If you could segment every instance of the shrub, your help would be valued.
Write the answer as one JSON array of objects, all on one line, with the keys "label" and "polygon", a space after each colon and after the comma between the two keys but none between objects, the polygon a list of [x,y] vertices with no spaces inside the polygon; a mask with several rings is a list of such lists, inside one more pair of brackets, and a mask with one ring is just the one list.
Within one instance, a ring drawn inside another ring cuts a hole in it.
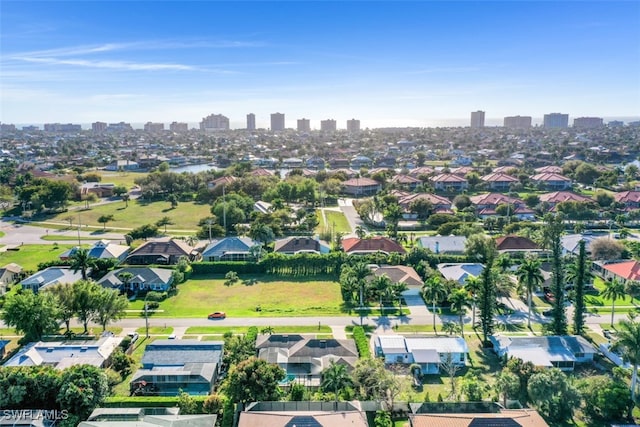
[{"label": "shrub", "polygon": [[234,271],[239,274],[260,274],[264,273],[264,268],[260,265],[253,262],[198,262],[191,265],[194,275],[200,275],[225,274],[230,271]]},{"label": "shrub", "polygon": [[150,291],[146,294],[146,298],[148,301],[159,302],[160,302],[166,299],[168,295],[167,296],[167,292],[162,292]]},{"label": "shrub", "polygon": [[132,340],[133,339],[129,336],[125,336],[119,345],[119,346],[122,350],[124,353],[130,347]]},{"label": "shrub", "polygon": [[359,354],[361,358],[367,358],[371,356],[370,352],[369,343],[364,330],[362,326],[357,326],[353,328],[353,337],[357,347]]}]

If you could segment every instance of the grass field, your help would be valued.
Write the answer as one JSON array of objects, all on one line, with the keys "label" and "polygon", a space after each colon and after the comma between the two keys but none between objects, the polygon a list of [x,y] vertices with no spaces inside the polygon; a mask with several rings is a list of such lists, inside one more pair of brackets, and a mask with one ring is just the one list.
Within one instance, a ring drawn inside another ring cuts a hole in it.
[{"label": "grass field", "polygon": [[[102,215],[113,215],[114,219],[106,224],[106,228],[114,230],[121,229],[132,229],[147,224],[154,224],[163,217],[169,217],[174,224],[167,226],[167,230],[185,230],[194,231],[198,228],[197,224],[200,219],[209,216],[211,207],[207,204],[200,204],[193,202],[180,202],[176,208],[172,210],[169,202],[163,201],[145,203],[135,200],[129,202],[128,208],[123,201],[94,206],[87,210],[78,211],[82,224],[102,229],[103,225],[96,220]],[[45,219],[49,221],[55,221],[66,223],[70,212],[64,212]]]},{"label": "grass field", "polygon": [[[244,334],[248,332],[249,327],[235,327],[213,326],[200,326],[196,327],[191,327],[187,328],[186,333],[191,334],[223,334],[226,332],[230,332],[234,334]],[[321,325],[319,329],[317,326],[278,326],[271,328],[273,329],[272,333],[276,334],[289,333],[332,333],[331,328],[325,325]],[[261,328],[257,329],[261,332]]]},{"label": "grass field", "polygon": [[134,180],[139,178],[141,179],[147,176],[147,172],[123,172],[123,173],[100,170],[94,172],[102,177],[102,183],[112,183],[116,185],[122,185],[129,189],[131,189],[135,185]]},{"label": "grass field", "polygon": [[[229,287],[225,286],[222,278],[215,279],[195,277],[180,285],[178,294],[160,303],[160,311],[156,317],[205,317],[213,311],[225,311],[228,316],[245,317],[274,316],[298,316],[343,315],[341,308],[342,301],[338,282],[326,280],[307,280],[287,281],[271,276],[255,276],[256,283],[252,285],[237,284]],[[144,301],[136,301],[131,304],[130,309],[141,310]]]},{"label": "grass field", "polygon": [[[149,334],[152,335],[169,335],[173,333],[173,327],[155,326],[150,326],[149,329]],[[146,335],[146,327],[141,327],[136,329],[136,332],[141,335],[144,334]]]},{"label": "grass field", "polygon": [[0,265],[5,265],[9,263],[17,263],[25,270],[36,271],[39,263],[57,260],[60,254],[74,246],[73,244],[62,244],[57,246],[49,244],[35,245],[27,245],[19,246],[19,250],[15,251],[12,250],[0,253]]},{"label": "grass field", "polygon": [[326,226],[332,228],[335,233],[340,233],[347,234],[352,232],[351,228],[344,214],[341,212],[325,210],[327,222]]}]

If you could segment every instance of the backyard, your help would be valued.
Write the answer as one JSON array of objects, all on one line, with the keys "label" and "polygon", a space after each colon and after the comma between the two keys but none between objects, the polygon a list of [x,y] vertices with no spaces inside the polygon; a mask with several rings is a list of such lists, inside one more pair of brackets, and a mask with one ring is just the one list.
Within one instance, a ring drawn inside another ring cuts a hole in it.
[{"label": "backyard", "polygon": [[0,252],[0,265],[5,265],[9,263],[15,263],[19,265],[26,271],[37,271],[38,264],[58,260],[61,253],[77,245],[69,244],[54,245],[50,244],[43,244],[41,245],[23,245],[16,248],[16,250],[8,250],[4,252]]}]

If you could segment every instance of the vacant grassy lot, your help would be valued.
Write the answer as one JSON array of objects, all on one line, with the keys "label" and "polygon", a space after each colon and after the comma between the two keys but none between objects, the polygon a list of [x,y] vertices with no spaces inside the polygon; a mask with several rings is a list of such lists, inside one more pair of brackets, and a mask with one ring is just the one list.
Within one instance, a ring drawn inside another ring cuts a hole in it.
[{"label": "vacant grassy lot", "polygon": [[334,230],[335,233],[345,233],[347,234],[352,232],[351,228],[346,218],[342,212],[332,211],[326,210],[325,213],[327,221],[326,226]]},{"label": "vacant grassy lot", "polygon": [[135,185],[134,180],[139,178],[141,179],[147,176],[147,172],[123,172],[123,173],[100,170],[94,172],[102,177],[102,183],[112,183],[116,185],[122,185],[129,189],[131,189]]},{"label": "vacant grassy lot", "polygon": [[[113,215],[114,220],[107,223],[106,228],[116,229],[120,228],[131,229],[147,224],[153,224],[165,216],[170,218],[174,224],[166,226],[168,230],[196,230],[198,221],[203,218],[211,215],[209,205],[192,202],[180,202],[175,209],[171,208],[170,203],[163,201],[145,203],[135,200],[129,202],[127,208],[124,202],[117,202],[101,205],[96,205],[87,210],[79,211],[82,224],[101,228],[104,226],[96,220],[102,215]],[[66,212],[49,217],[46,221],[57,221],[66,223],[70,212]]]},{"label": "vacant grassy lot", "polygon": [[[330,280],[311,280],[299,279],[295,281],[288,281],[274,276],[253,276],[256,284],[246,285],[241,283],[228,287],[224,285],[224,278],[212,278],[195,277],[180,285],[178,294],[160,303],[161,312],[155,317],[205,317],[213,311],[225,311],[228,316],[244,317],[253,316],[298,316],[343,315],[341,308],[341,297],[338,283]],[[134,301],[129,309],[142,310],[143,301]]]},{"label": "vacant grassy lot", "polygon": [[23,267],[24,270],[36,271],[39,263],[47,262],[57,260],[60,254],[76,245],[70,244],[62,244],[57,246],[49,244],[35,245],[26,244],[21,246],[16,251],[12,250],[4,252],[0,252],[0,265],[5,265],[9,263],[16,263]]}]

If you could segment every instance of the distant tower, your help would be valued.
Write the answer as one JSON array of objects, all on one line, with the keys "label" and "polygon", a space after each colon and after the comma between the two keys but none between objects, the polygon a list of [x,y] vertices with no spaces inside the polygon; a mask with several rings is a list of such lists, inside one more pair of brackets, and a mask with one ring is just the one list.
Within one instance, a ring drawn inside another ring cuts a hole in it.
[{"label": "distant tower", "polygon": [[251,113],[248,113],[246,117],[247,123],[246,128],[247,126],[247,130],[252,131],[256,129],[255,114]]},{"label": "distant tower", "polygon": [[103,122],[96,122],[92,123],[92,131],[98,133],[105,132],[107,128],[107,123]]},{"label": "distant tower", "polygon": [[229,118],[220,114],[212,114],[202,119],[200,123],[200,129],[206,132],[218,131],[222,131],[229,130]]},{"label": "distant tower", "polygon": [[483,128],[485,124],[485,113],[486,112],[482,111],[471,112],[471,119],[470,124],[471,128]]},{"label": "distant tower", "polygon": [[271,116],[271,131],[283,131],[285,128],[285,115],[281,113],[272,113]]},{"label": "distant tower", "polygon": [[305,118],[303,118],[297,120],[297,131],[300,132],[310,132],[310,120]]},{"label": "distant tower", "polygon": [[360,130],[360,120],[352,119],[351,120],[347,120],[347,125],[346,125],[348,133],[349,132],[359,132]]},{"label": "distant tower", "polygon": [[322,120],[321,123],[321,131],[334,132],[335,132],[337,128],[336,124],[336,120],[332,119],[328,119],[326,120]]},{"label": "distant tower", "polygon": [[544,128],[568,128],[568,114],[554,113],[544,114],[543,124]]},{"label": "distant tower", "polygon": [[175,121],[170,124],[169,130],[173,132],[188,132],[188,123],[184,122],[175,122]]},{"label": "distant tower", "polygon": [[523,129],[530,128],[532,124],[532,116],[511,116],[504,118],[504,127],[509,128],[518,128]]},{"label": "distant tower", "polygon": [[573,128],[591,129],[605,126],[602,118],[594,117],[581,117],[579,118],[575,118],[573,124]]}]

